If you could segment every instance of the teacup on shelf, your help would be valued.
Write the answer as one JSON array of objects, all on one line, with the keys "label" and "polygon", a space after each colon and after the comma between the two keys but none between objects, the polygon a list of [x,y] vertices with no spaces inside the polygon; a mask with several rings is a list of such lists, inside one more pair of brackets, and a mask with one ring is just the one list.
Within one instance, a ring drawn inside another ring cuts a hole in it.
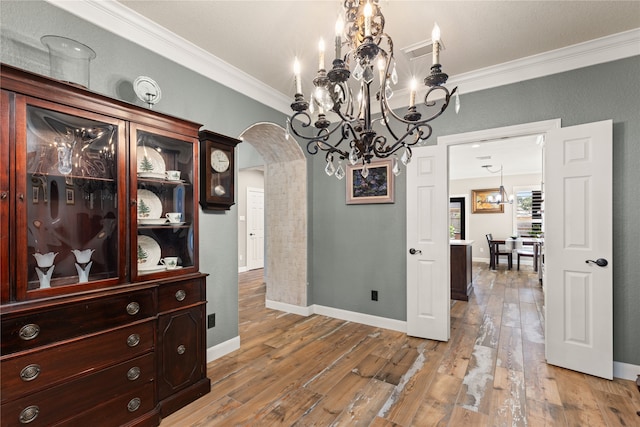
[{"label": "teacup on shelf", "polygon": [[182,213],[178,212],[168,212],[170,213],[166,213],[165,217],[168,219],[170,223],[180,223],[182,219]]},{"label": "teacup on shelf", "polygon": [[177,170],[168,170],[165,172],[166,178],[167,180],[172,181],[180,181],[181,171]]},{"label": "teacup on shelf", "polygon": [[167,270],[176,269],[178,266],[178,257],[165,257],[160,260],[160,263],[164,265],[165,266]]}]

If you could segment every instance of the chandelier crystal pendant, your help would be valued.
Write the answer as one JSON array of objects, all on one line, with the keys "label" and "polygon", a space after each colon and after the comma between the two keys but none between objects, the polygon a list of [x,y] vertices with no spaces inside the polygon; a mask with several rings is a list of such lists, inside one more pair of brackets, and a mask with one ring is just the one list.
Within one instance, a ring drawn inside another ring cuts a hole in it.
[{"label": "chandelier crystal pendant", "polygon": [[[313,81],[313,87],[309,101],[304,98],[300,73],[300,65],[296,57],[294,68],[296,92],[291,106],[293,113],[287,122],[289,126],[287,132],[307,142],[307,151],[312,155],[325,151],[326,173],[342,180],[342,161],[347,160],[351,165],[362,164],[364,173],[372,159],[393,157],[393,173],[399,175],[398,155],[402,164],[407,165],[411,159],[411,147],[428,139],[432,133],[430,122],[441,115],[447,108],[457,88],[450,92],[444,85],[449,77],[443,73],[439,61],[440,43],[440,30],[436,23],[432,34],[433,48],[433,65],[424,82],[428,89],[422,103],[416,104],[417,83],[413,80],[410,91],[409,105],[403,117],[397,115],[390,107],[388,101],[393,95],[392,86],[398,83],[392,38],[384,32],[385,19],[381,12],[378,0],[345,0],[344,21],[341,17],[336,24],[335,49],[335,58],[329,71],[325,70],[325,48],[323,40],[319,45],[319,69]],[[372,101],[379,102],[381,118],[372,119]],[[358,94],[355,98],[349,83],[354,80],[358,87]],[[371,86],[376,78],[378,73],[379,89],[374,93]],[[435,93],[443,97],[442,105],[437,106]],[[402,132],[392,129],[392,123],[398,123],[397,128],[405,128]],[[347,52],[342,56],[342,47],[347,46]],[[327,119],[328,112],[333,113],[332,120]],[[424,119],[421,110],[429,113]],[[337,168],[334,161],[340,162]]]}]

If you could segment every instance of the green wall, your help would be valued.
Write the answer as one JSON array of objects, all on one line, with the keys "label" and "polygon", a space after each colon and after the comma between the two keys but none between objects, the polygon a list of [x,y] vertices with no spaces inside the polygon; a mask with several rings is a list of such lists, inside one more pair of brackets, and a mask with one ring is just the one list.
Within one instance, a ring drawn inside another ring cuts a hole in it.
[{"label": "green wall", "polygon": [[[563,127],[609,119],[614,121],[613,175],[614,311],[614,360],[640,366],[640,335],[637,330],[640,320],[640,266],[638,262],[640,251],[640,200],[637,189],[640,176],[640,56],[622,60],[468,94],[461,94],[461,110],[457,116],[451,108],[434,122],[434,134],[430,140],[432,144],[441,136],[543,120],[561,118]],[[396,181],[396,203],[392,205],[345,206],[345,183],[324,175],[322,160],[317,158],[312,176],[313,198],[313,231],[312,238],[314,261],[310,274],[313,303],[406,321],[406,273],[405,200],[406,182],[402,174]],[[370,289],[379,290],[379,302],[370,301]]]},{"label": "green wall", "polygon": [[[40,42],[41,35],[52,34],[68,37],[82,42],[96,51],[97,57],[91,64],[90,90],[140,105],[132,88],[131,82],[140,75],[149,76],[159,83],[163,97],[153,110],[202,123],[204,128],[235,137],[257,121],[283,123],[283,115],[253,100],[166,59],[144,48],[41,1],[12,1],[2,0],[0,4],[1,42],[1,62],[46,75],[49,71],[48,51]],[[237,251],[237,211],[235,205],[230,211],[222,213],[200,213],[200,271],[211,274],[207,279],[208,313],[216,313],[216,327],[208,330],[207,341],[208,348],[238,336]]]},{"label": "green wall", "polygon": [[[640,334],[636,333],[640,320],[640,267],[637,261],[640,250],[640,199],[634,186],[640,179],[640,57],[627,59],[461,96],[462,108],[459,115],[450,110],[436,121],[432,143],[438,136],[556,118],[561,118],[563,126],[614,119],[614,357],[616,361],[640,365]],[[0,4],[0,17],[2,26],[1,61],[44,74],[48,73],[48,57],[38,38],[45,34],[62,35],[82,41],[96,50],[98,56],[91,66],[91,89],[130,102],[135,101],[130,82],[138,75],[149,75],[162,86],[163,97],[156,110],[202,123],[209,129],[235,137],[253,123],[267,121],[283,123],[281,114],[117,36],[43,2],[16,2],[3,0]],[[406,317],[405,177],[401,174],[396,181],[396,203],[391,205],[345,206],[345,182],[324,175],[322,157],[309,160],[309,263],[310,303],[402,320]],[[226,214],[201,214],[201,270],[211,274],[207,280],[208,312],[216,312],[217,327],[208,330],[208,347],[237,336],[237,221],[235,207]],[[371,289],[379,290],[379,302],[370,301]]]}]

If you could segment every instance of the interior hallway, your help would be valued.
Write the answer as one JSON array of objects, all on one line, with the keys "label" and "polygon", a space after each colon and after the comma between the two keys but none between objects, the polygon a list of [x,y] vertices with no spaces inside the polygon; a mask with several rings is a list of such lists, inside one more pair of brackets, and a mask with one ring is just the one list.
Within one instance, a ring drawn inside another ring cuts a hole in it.
[{"label": "interior hallway", "polygon": [[330,426],[543,426],[630,426],[639,424],[640,394],[632,381],[619,380],[609,381],[547,365],[544,360],[543,294],[536,275],[528,265],[520,271],[501,269],[492,273],[484,263],[474,263],[474,292],[469,302],[451,301],[451,340],[447,343],[408,337],[402,333],[319,316],[303,317],[264,308],[265,288],[262,269],[240,274],[240,349],[207,365],[212,392],[163,420],[161,426]]}]

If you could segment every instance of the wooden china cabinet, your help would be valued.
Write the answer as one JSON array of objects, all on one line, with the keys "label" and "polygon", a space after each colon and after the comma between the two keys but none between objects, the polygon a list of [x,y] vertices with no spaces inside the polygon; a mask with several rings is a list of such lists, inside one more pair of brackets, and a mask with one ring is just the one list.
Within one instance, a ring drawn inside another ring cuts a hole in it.
[{"label": "wooden china cabinet", "polygon": [[0,213],[1,345],[0,362],[1,390],[0,425],[5,426],[79,426],[158,425],[163,417],[210,391],[210,381],[206,376],[205,275],[198,272],[198,125],[106,97],[77,86],[1,65],[0,178]]}]

